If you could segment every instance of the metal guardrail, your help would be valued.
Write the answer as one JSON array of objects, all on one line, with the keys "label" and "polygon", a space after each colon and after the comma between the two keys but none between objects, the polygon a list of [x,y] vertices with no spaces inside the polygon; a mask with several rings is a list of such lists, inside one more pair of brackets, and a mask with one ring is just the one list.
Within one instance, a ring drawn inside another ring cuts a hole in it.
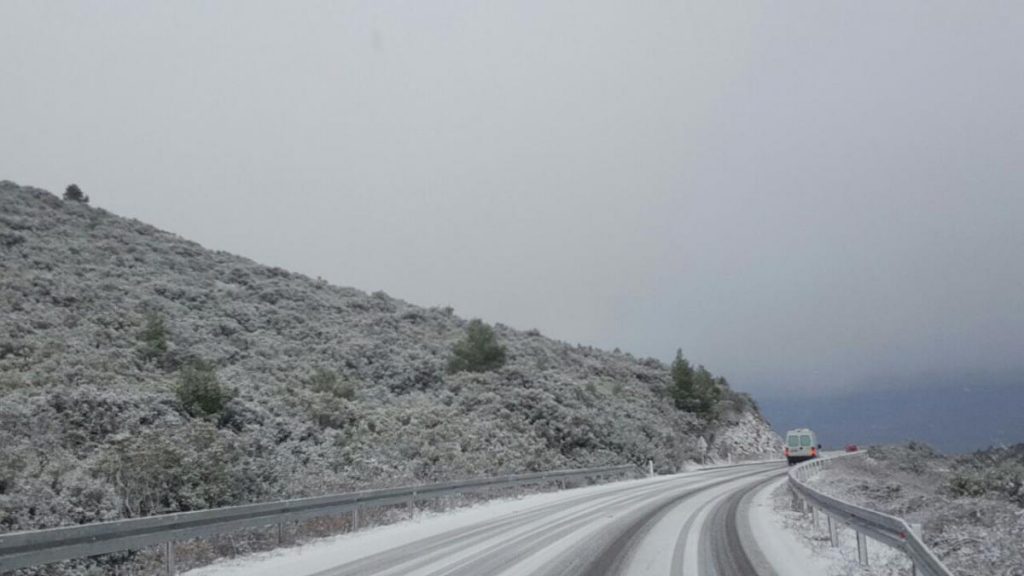
[{"label": "metal guardrail", "polygon": [[852,527],[857,533],[859,559],[862,564],[868,564],[866,536],[901,551],[913,561],[914,573],[926,576],[953,576],[922,540],[919,534],[903,519],[852,504],[843,500],[824,494],[810,487],[804,482],[810,474],[830,466],[838,458],[862,456],[862,452],[819,458],[796,466],[789,471],[789,485],[812,509],[820,510],[826,515],[832,545],[836,547],[838,535],[835,521]]},{"label": "metal guardrail", "polygon": [[427,500],[450,495],[547,482],[569,480],[637,471],[646,472],[631,464],[626,465],[532,473],[395,488],[369,490],[340,494],[220,508],[42,530],[0,534],[0,572],[74,559],[164,544],[169,574],[175,574],[173,542],[243,529],[277,525],[280,539],[280,525],[285,522],[338,514],[351,511],[357,525],[359,510],[378,506]]}]

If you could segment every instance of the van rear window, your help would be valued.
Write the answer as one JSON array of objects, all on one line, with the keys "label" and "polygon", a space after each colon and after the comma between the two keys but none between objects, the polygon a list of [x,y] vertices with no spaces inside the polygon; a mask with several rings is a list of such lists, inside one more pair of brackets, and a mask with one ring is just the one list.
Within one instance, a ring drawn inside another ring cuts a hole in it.
[{"label": "van rear window", "polygon": [[800,442],[799,437],[795,435],[787,437],[787,442],[789,447],[794,448],[798,447]]},{"label": "van rear window", "polygon": [[806,446],[811,446],[811,437],[808,435],[801,435],[800,440],[801,446],[808,447]]}]

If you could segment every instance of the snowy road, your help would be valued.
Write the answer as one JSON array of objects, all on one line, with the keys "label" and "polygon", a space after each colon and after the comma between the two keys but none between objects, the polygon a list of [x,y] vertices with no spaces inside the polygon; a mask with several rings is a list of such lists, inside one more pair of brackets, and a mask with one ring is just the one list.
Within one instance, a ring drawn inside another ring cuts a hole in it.
[{"label": "snowy road", "polygon": [[405,527],[386,527],[344,537],[321,549],[293,551],[254,562],[203,569],[202,574],[288,574],[292,576],[362,576],[601,575],[633,575],[718,576],[771,574],[746,517],[746,507],[754,491],[785,474],[785,465],[775,463],[716,469],[526,497],[512,504],[508,502],[427,518]]}]

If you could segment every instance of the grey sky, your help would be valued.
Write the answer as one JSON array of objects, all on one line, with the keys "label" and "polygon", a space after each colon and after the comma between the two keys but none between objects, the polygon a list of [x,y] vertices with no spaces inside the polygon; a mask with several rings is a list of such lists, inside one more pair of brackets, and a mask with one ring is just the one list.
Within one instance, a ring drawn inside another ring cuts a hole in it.
[{"label": "grey sky", "polygon": [[366,290],[379,290],[421,305],[453,305],[458,312],[565,339],[669,359],[676,347],[753,393],[860,386],[951,371],[1024,374],[1024,10],[1022,2],[747,2],[623,1],[409,2],[44,2],[7,0],[0,4],[0,177],[59,191],[77,181],[99,207],[147,221],[213,247]]}]

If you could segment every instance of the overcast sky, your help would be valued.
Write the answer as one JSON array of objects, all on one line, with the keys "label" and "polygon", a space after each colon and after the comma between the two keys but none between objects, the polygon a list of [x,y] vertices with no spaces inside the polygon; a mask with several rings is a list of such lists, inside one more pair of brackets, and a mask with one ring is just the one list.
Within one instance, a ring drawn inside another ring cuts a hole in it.
[{"label": "overcast sky", "polygon": [[452,305],[460,315],[539,330],[555,338],[670,359],[676,348],[754,394],[841,390],[950,373],[1024,374],[1024,2],[1010,1],[737,2],[672,0],[321,2],[50,2],[4,0],[0,5],[0,177],[58,192],[76,181],[99,207],[143,220],[209,246],[365,290],[379,290],[420,305]]}]

